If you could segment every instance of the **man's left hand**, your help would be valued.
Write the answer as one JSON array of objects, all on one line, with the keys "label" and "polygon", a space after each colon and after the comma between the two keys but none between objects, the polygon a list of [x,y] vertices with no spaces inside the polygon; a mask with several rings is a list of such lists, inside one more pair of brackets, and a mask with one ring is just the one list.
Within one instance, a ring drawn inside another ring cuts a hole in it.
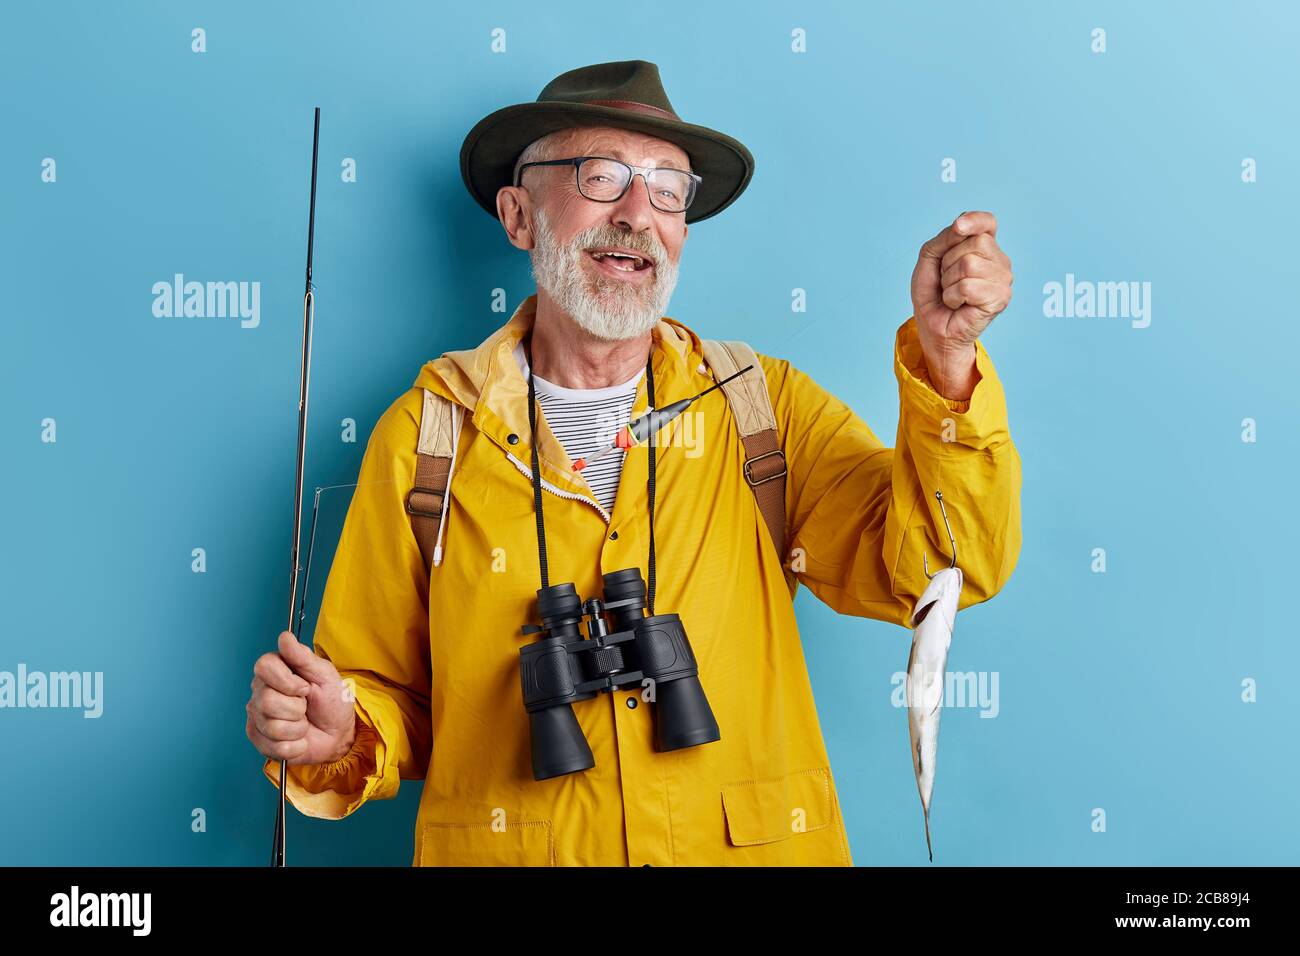
[{"label": "man's left hand", "polygon": [[975,363],[975,340],[1011,300],[1013,277],[1010,260],[996,242],[997,219],[990,211],[972,211],[961,214],[953,223],[923,245],[911,280],[911,296],[920,341],[934,387],[948,399],[964,400],[969,398],[978,379]]}]

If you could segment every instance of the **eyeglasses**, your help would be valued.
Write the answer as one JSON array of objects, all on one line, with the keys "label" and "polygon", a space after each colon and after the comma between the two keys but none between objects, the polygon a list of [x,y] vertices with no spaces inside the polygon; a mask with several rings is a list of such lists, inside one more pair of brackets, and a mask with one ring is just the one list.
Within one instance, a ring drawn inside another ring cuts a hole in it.
[{"label": "eyeglasses", "polygon": [[697,174],[671,168],[652,168],[631,165],[611,158],[584,156],[573,158],[526,163],[520,169],[514,185],[520,186],[524,170],[532,166],[555,166],[574,165],[578,190],[585,198],[600,202],[615,202],[622,198],[628,189],[635,174],[641,174],[646,185],[651,204],[657,209],[671,213],[682,213],[691,205],[702,177]]}]

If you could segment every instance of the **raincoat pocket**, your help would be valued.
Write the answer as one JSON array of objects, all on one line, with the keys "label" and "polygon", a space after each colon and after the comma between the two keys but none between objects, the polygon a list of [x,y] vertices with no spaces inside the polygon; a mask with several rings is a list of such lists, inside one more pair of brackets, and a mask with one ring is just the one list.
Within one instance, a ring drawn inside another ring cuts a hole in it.
[{"label": "raincoat pocket", "polygon": [[422,828],[419,858],[421,866],[475,867],[480,866],[555,866],[555,849],[551,821],[522,822],[508,825],[503,830],[494,830],[492,823],[453,823],[427,822]]},{"label": "raincoat pocket", "polygon": [[744,846],[781,841],[802,833],[823,829],[830,824],[832,813],[829,767],[822,767],[769,778],[734,782],[724,786],[722,794],[729,841],[733,846]]}]

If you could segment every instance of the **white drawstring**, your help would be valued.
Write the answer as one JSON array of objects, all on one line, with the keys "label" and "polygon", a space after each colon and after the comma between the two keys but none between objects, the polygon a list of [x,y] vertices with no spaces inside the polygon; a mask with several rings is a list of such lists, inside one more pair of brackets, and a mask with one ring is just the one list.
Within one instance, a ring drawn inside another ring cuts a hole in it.
[{"label": "white drawstring", "polygon": [[446,525],[451,493],[450,489],[455,467],[458,449],[458,443],[461,421],[463,417],[464,407],[457,404],[454,409],[453,422],[453,453],[451,458],[437,536],[434,549],[432,563],[435,567],[440,565],[442,558],[442,540]]}]

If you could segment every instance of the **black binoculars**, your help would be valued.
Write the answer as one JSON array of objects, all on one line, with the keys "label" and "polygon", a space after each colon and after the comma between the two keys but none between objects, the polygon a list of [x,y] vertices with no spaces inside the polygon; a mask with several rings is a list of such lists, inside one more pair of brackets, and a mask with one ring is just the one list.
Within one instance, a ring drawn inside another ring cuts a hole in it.
[{"label": "black binoculars", "polygon": [[[583,603],[572,583],[554,585],[537,590],[538,610],[541,626],[525,625],[522,633],[542,635],[534,642],[520,649],[520,677],[525,707],[530,719],[532,767],[536,781],[592,768],[596,763],[571,705],[623,686],[649,684],[656,707],[656,746],[658,751],[669,751],[720,740],[720,732],[698,677],[698,666],[680,618],[676,613],[646,616],[646,586],[638,568],[631,568],[604,574],[604,601],[594,598]],[[579,624],[588,617],[588,636],[583,637]]]}]

